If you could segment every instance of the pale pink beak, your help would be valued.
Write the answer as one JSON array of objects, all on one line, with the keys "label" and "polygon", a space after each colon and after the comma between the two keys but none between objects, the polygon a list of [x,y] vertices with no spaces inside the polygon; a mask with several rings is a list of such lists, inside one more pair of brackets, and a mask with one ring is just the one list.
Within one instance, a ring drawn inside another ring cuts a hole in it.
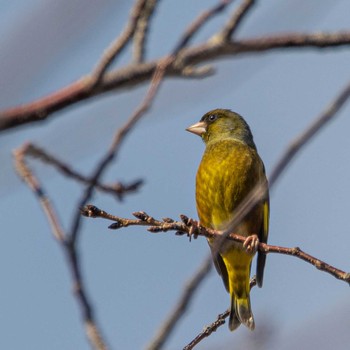
[{"label": "pale pink beak", "polygon": [[199,136],[202,136],[206,131],[206,127],[207,127],[206,123],[201,121],[185,129],[188,131]]}]

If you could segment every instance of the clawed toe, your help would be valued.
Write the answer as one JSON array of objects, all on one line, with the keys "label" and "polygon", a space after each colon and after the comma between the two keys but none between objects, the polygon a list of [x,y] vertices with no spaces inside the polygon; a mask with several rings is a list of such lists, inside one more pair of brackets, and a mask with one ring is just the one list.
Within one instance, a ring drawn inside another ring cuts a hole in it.
[{"label": "clawed toe", "polygon": [[255,234],[254,234],[247,237],[243,244],[243,246],[246,250],[247,252],[251,254],[255,254],[258,248],[259,244],[259,239],[257,235]]}]

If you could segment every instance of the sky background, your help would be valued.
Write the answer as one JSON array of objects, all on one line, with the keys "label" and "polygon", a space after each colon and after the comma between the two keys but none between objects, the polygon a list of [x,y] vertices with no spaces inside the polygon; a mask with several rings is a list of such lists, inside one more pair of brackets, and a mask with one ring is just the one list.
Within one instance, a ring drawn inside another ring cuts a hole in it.
[{"label": "sky background", "polygon": [[[144,179],[145,183],[138,193],[127,196],[122,203],[105,194],[97,193],[91,202],[116,215],[130,217],[133,211],[143,210],[155,217],[177,217],[181,213],[196,218],[194,191],[195,175],[204,147],[199,138],[184,131],[207,111],[219,107],[232,109],[243,115],[250,125],[260,154],[269,173],[287,145],[319,115],[350,79],[350,47],[323,50],[280,51],[222,59],[212,63],[216,70],[215,76],[201,80],[166,79],[152,108],[127,138],[117,159],[104,176],[105,181]],[[90,173],[109,145],[115,132],[135,109],[145,95],[147,84],[127,91],[107,94],[58,112],[48,122],[31,125],[2,133],[0,139],[0,274],[2,279],[0,309],[0,349],[89,349],[74,296],[70,277],[62,251],[54,240],[46,219],[34,195],[18,178],[13,169],[11,151],[27,141],[34,142],[86,174]],[[171,234],[149,234],[142,226],[110,232],[104,220],[84,219],[79,248],[88,291],[104,334],[112,349],[143,349],[176,302],[185,282],[199,266],[209,252],[204,238],[191,241]],[[0,0],[0,109],[33,100],[63,87],[90,72],[109,43],[119,34],[126,22],[130,8],[130,1],[94,0],[87,1],[19,0],[11,2]],[[305,251],[345,271],[350,271],[349,198],[350,102],[334,119],[292,162],[271,193],[271,221],[269,243],[289,247],[299,246]],[[350,343],[350,311],[349,286],[295,258],[272,254],[267,259],[263,289],[254,288],[251,295],[257,331],[252,333],[242,327],[232,334],[225,325],[195,349],[238,349],[258,344],[258,348],[281,349],[310,348],[340,350]],[[242,38],[292,31],[309,32],[349,30],[350,3],[345,0],[267,1],[258,2],[236,34]],[[173,48],[184,28],[203,10],[213,5],[215,1],[191,1],[161,1],[151,28],[147,58],[151,59],[163,56]],[[229,306],[229,297],[214,270],[205,281],[196,298],[165,348],[180,349]],[[32,160],[31,165],[53,201],[65,228],[69,227],[83,187]],[[223,14],[211,21],[196,37],[195,42],[202,42],[221,26],[227,15]],[[128,50],[117,63],[126,64],[131,56]]]}]

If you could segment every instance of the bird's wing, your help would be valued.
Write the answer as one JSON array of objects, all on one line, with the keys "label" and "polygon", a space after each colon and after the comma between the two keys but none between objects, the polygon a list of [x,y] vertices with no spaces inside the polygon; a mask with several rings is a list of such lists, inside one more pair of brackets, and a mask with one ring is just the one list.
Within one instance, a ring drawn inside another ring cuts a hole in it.
[{"label": "bird's wing", "polygon": [[[263,217],[262,223],[258,236],[260,242],[265,243],[266,243],[268,238],[269,222],[269,197],[267,193],[267,198],[263,201],[262,205]],[[260,287],[262,287],[264,270],[266,258],[266,254],[262,253],[263,252],[258,251],[257,262],[257,268],[256,272],[257,284]]]},{"label": "bird's wing", "polygon": [[214,264],[215,267],[218,273],[222,278],[227,292],[229,292],[229,282],[227,269],[225,264],[221,256],[218,252],[214,252],[214,248],[209,244],[211,251]]}]

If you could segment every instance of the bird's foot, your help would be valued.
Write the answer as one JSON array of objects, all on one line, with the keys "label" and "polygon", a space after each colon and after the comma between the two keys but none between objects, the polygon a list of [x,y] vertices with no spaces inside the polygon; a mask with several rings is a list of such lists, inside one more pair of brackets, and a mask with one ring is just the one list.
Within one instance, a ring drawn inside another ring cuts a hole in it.
[{"label": "bird's foot", "polygon": [[254,234],[247,237],[243,244],[243,246],[246,250],[247,252],[251,254],[255,254],[258,248],[259,244],[259,239],[257,235],[255,234]]}]

